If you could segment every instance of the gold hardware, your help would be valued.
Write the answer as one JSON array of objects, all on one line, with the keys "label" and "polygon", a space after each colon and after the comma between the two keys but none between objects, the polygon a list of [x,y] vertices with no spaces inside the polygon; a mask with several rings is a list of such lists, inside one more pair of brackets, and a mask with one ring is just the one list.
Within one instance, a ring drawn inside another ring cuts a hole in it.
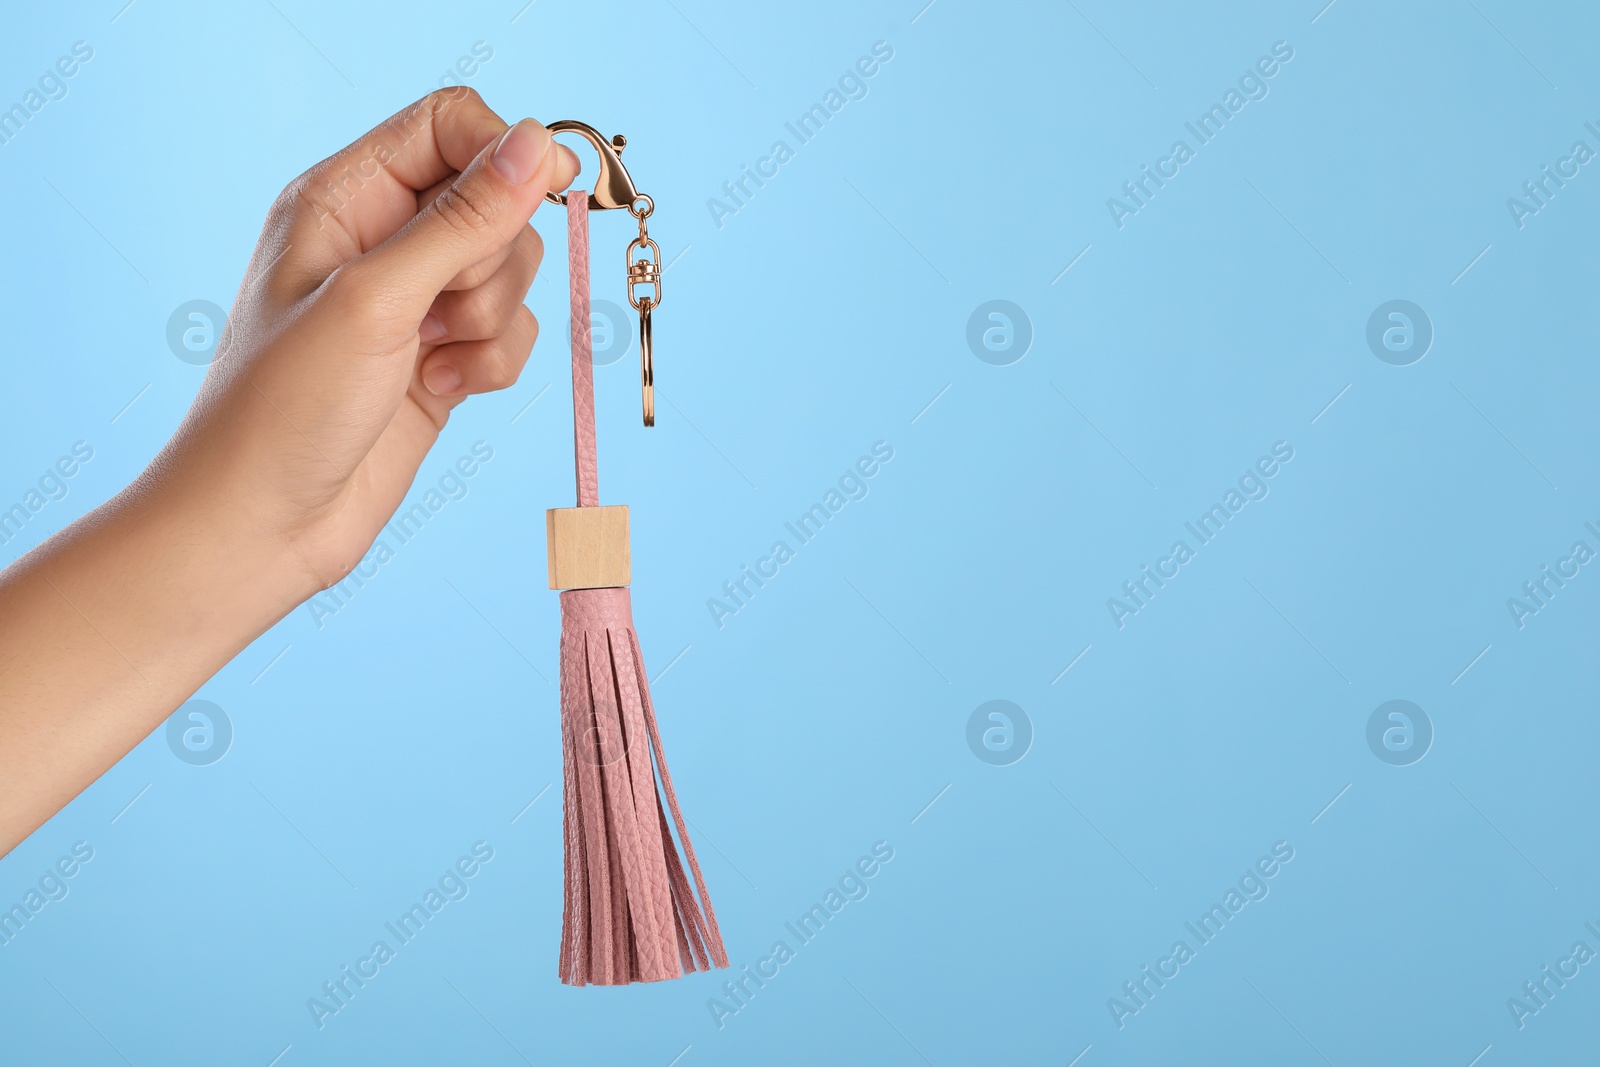
[{"label": "gold hardware", "polygon": [[[590,210],[630,209],[640,196],[620,156],[627,142],[625,137],[620,134],[608,141],[593,127],[577,120],[561,120],[548,125],[547,129],[554,135],[564,133],[575,133],[589,141],[599,156],[599,170],[594,189],[589,195]],[[567,201],[565,195],[547,191],[546,196],[552,202],[564,205]]]},{"label": "gold hardware", "polygon": [[[648,236],[646,220],[653,211],[653,199],[641,193],[629,209],[639,221],[639,236],[631,242],[625,253],[629,303],[640,312],[641,382],[644,426],[651,427],[655,423],[653,379],[652,330],[651,311],[660,303],[662,296],[660,247]],[[651,286],[653,291],[646,295],[639,295],[636,288],[642,285]],[[636,201],[643,201],[642,208]]]},{"label": "gold hardware", "polygon": [[655,242],[646,236],[631,242],[625,255],[625,262],[633,256],[635,251],[650,253],[650,259],[642,256],[628,265],[627,272],[630,304],[636,308],[640,306],[641,297],[635,292],[638,285],[652,285],[654,292],[648,297],[654,305],[659,305],[662,292],[661,285],[660,252]]},{"label": "gold hardware", "polygon": [[653,381],[653,366],[650,310],[653,305],[651,298],[647,296],[639,302],[640,320],[641,352],[641,377],[644,427],[653,427],[655,423]]},{"label": "gold hardware", "polygon": [[[642,404],[644,426],[654,427],[653,363],[651,341],[651,312],[662,300],[660,249],[648,234],[646,220],[654,211],[654,199],[638,191],[620,157],[627,141],[620,133],[608,141],[592,126],[575,120],[560,120],[547,126],[552,134],[577,133],[595,148],[599,158],[599,168],[594,189],[588,196],[590,210],[627,209],[638,221],[639,235],[628,247],[625,254],[629,302],[640,314]],[[548,190],[545,197],[555,203],[566,204],[566,196]],[[654,287],[650,295],[638,296],[635,290],[640,284]]]}]

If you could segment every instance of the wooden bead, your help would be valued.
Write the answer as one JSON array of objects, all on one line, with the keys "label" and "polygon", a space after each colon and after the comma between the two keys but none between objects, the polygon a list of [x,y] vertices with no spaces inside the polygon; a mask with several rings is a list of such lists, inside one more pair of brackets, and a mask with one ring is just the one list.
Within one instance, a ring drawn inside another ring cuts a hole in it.
[{"label": "wooden bead", "polygon": [[554,589],[601,588],[628,586],[631,578],[628,511],[627,505],[547,509],[547,535],[549,588]]}]

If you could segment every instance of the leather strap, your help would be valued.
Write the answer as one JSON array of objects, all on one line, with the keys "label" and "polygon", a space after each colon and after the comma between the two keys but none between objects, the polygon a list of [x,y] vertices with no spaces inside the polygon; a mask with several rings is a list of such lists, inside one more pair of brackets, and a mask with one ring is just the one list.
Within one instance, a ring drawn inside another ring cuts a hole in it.
[{"label": "leather strap", "polygon": [[569,192],[566,197],[568,234],[572,350],[572,368],[577,506],[582,507],[598,506],[597,446],[594,401],[589,254],[588,193],[579,190]]}]

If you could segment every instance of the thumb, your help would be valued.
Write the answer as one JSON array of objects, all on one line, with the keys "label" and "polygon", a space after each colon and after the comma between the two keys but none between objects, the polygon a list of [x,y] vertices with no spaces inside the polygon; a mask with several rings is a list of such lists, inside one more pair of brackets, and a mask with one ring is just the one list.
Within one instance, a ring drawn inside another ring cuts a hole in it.
[{"label": "thumb", "polygon": [[557,174],[559,158],[550,131],[532,119],[523,119],[483,149],[454,182],[390,238],[367,254],[368,268],[383,280],[393,297],[420,321],[440,291],[460,272],[508,247],[531,217]]}]

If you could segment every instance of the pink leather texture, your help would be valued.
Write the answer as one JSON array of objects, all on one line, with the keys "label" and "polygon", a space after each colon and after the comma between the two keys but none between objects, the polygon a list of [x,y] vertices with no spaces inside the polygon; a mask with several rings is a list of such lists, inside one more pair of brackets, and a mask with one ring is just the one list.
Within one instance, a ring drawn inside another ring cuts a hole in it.
[{"label": "pink leather texture", "polygon": [[[615,985],[675,978],[685,973],[730,964],[670,777],[633,620],[628,588],[571,589],[561,593],[560,691],[563,774],[564,910],[558,969],[561,982],[571,985]],[[587,194],[576,190],[567,195],[571,289],[574,426],[578,506],[598,506],[589,286]],[[681,860],[672,830],[684,849]]]},{"label": "pink leather texture", "polygon": [[[562,941],[558,967],[561,981],[572,985],[611,985],[676,978],[686,972],[728,966],[726,951],[671,780],[632,619],[630,591],[625,588],[567,590],[561,593],[562,623],[560,658],[566,871]],[[688,868],[680,859],[672,832],[675,827]],[[657,791],[657,774],[666,804]]]},{"label": "pink leather texture", "polygon": [[594,402],[590,292],[589,239],[587,194],[576,191],[567,196],[570,287],[570,308],[575,451],[578,507],[598,506],[597,452]]}]

